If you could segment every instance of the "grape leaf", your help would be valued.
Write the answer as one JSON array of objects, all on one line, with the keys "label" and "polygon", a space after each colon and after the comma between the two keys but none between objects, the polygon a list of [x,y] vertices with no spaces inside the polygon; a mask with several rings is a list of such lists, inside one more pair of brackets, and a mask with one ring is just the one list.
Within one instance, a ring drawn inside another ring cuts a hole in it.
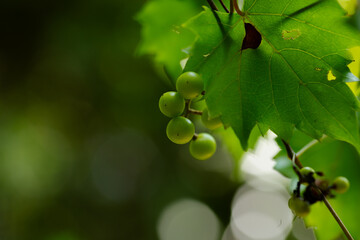
[{"label": "grape leaf", "polygon": [[135,18],[142,24],[141,37],[142,41],[139,45],[138,54],[149,54],[154,56],[156,62],[164,65],[168,74],[175,80],[182,71],[180,60],[187,57],[187,54],[182,50],[191,45],[194,39],[194,35],[191,33],[181,28],[181,24],[191,17],[195,16],[199,11],[197,8],[196,2],[192,1],[168,0],[149,1]]},{"label": "grape leaf", "polygon": [[[197,38],[185,69],[199,72],[203,76],[205,83],[206,99],[210,116],[221,116],[222,121],[233,128],[242,145],[246,149],[249,135],[255,124],[268,127],[280,137],[288,141],[292,136],[295,127],[311,137],[318,139],[324,134],[333,138],[349,142],[360,149],[356,112],[360,107],[359,102],[344,82],[353,77],[347,66],[351,61],[346,49],[360,44],[360,35],[347,24],[344,12],[335,0],[305,0],[301,1],[289,0],[247,0],[244,4],[244,16],[215,12],[205,7],[204,11],[184,24],[184,26],[194,32]],[[256,33],[261,35],[261,43],[257,48]],[[327,77],[330,71],[337,79],[329,81]],[[248,37],[244,40],[247,33]]]}]

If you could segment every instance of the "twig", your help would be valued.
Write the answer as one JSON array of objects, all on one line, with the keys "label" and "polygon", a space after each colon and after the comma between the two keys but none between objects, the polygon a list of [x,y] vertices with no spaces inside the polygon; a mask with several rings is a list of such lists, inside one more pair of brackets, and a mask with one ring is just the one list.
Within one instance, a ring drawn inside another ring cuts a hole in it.
[{"label": "twig", "polygon": [[303,166],[301,162],[299,160],[295,153],[292,149],[290,145],[284,140],[282,138],[282,141],[285,146],[287,153],[288,156],[290,160],[294,159],[293,163],[294,161],[296,165],[299,169],[303,168]]},{"label": "twig", "polygon": [[323,201],[328,209],[331,213],[337,222],[338,224],[341,228],[348,240],[354,240],[354,238],[353,238],[348,230],[340,218],[332,207],[327,199],[322,193],[321,191],[320,191],[322,195],[323,199]]},{"label": "twig", "polygon": [[240,9],[238,5],[238,4],[237,0],[231,0],[233,1],[233,5],[235,9],[235,10],[239,15],[244,16],[244,14]]},{"label": "twig", "polygon": [[183,116],[187,118],[190,114],[198,115],[202,115],[203,112],[198,110],[192,109],[191,106],[191,100],[186,100],[185,105],[185,112],[184,110]]},{"label": "twig", "polygon": [[219,0],[219,1],[221,4],[224,10],[228,13],[229,13],[229,11],[225,4],[224,4],[223,0]]},{"label": "twig", "polygon": [[234,4],[233,0],[230,0],[230,14],[233,14],[234,12]]},{"label": "twig", "polygon": [[212,1],[214,0],[207,0],[207,1],[210,6],[212,10],[217,11],[218,11],[218,9],[214,2]]}]

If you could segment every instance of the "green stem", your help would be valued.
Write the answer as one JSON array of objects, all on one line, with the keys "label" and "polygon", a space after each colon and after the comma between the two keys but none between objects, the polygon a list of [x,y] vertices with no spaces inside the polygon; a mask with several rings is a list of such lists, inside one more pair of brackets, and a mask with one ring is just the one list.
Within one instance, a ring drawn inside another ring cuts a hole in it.
[{"label": "green stem", "polygon": [[296,154],[298,158],[303,154],[309,149],[317,144],[321,141],[327,137],[325,136],[324,136],[318,140],[316,140],[316,139],[310,142],[297,152]]}]

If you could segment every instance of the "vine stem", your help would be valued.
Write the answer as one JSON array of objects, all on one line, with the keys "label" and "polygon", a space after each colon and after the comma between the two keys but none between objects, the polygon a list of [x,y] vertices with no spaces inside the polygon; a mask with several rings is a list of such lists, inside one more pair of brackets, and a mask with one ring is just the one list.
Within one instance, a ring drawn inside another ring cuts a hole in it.
[{"label": "vine stem", "polygon": [[294,162],[299,169],[303,168],[303,166],[299,159],[295,153],[292,149],[290,145],[284,140],[282,138],[282,141],[285,146],[287,152],[288,158],[292,160],[294,159]]},{"label": "vine stem", "polygon": [[188,112],[191,114],[198,115],[202,115],[203,112],[201,111],[190,108],[189,107]]},{"label": "vine stem", "polygon": [[219,0],[219,1],[221,4],[224,10],[228,13],[229,13],[229,11],[225,4],[224,4],[223,0]]},{"label": "vine stem", "polygon": [[214,2],[211,0],[207,0],[207,1],[210,6],[212,10],[217,11],[218,11],[218,9]]},{"label": "vine stem", "polygon": [[230,13],[233,14],[234,10],[234,4],[233,0],[230,0]]},{"label": "vine stem", "polygon": [[[328,200],[319,187],[314,184],[311,185],[320,193],[322,197],[322,201],[323,201],[330,212],[344,233],[348,240],[354,240],[350,233],[342,221],[333,208]],[[283,144],[284,144],[289,158],[294,161],[297,167],[302,168],[302,164],[299,159],[298,157],[291,147],[286,141],[282,139]],[[303,149],[305,148],[305,150],[308,149],[314,145],[316,143],[314,143],[310,145],[309,144],[304,147]]]},{"label": "vine stem", "polygon": [[233,1],[233,5],[235,9],[235,10],[239,15],[244,16],[244,14],[240,9],[238,5],[238,4],[237,0],[231,0]]},{"label": "vine stem", "polygon": [[201,115],[204,113],[202,111],[196,110],[191,108],[191,100],[186,100],[185,105],[185,112],[183,114],[184,117],[188,117],[190,115],[188,114]]},{"label": "vine stem", "polygon": [[348,230],[340,218],[332,207],[327,199],[322,193],[321,191],[320,191],[322,195],[323,199],[323,201],[330,212],[333,216],[337,222],[338,224],[341,228],[348,240],[354,240],[354,238],[353,238]]}]

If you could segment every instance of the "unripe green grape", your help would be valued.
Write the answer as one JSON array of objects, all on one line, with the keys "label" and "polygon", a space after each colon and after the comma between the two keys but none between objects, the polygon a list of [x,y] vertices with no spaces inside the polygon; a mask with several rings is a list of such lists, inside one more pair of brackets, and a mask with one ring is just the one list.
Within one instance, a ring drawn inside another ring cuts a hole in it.
[{"label": "unripe green grape", "polygon": [[216,117],[216,118],[209,119],[208,109],[206,107],[203,111],[201,118],[203,123],[208,129],[213,130],[222,126],[223,125],[221,120],[220,117]]},{"label": "unripe green grape", "polygon": [[202,77],[198,74],[194,72],[185,72],[179,76],[176,82],[176,88],[179,93],[186,99],[193,99],[200,95],[204,88],[204,83]]},{"label": "unripe green grape", "polygon": [[310,212],[310,204],[306,201],[302,200],[302,199],[295,196],[293,196],[289,199],[288,204],[289,208],[291,209],[296,216],[302,217],[306,217]]},{"label": "unripe green grape", "polygon": [[304,176],[308,176],[308,175],[316,173],[315,172],[315,170],[310,167],[304,167],[300,169],[300,173]]},{"label": "unripe green grape", "polygon": [[305,180],[305,181],[309,182],[313,182],[315,180],[314,178],[315,170],[310,167],[304,167],[300,169],[300,172],[301,174]]},{"label": "unripe green grape", "polygon": [[333,187],[336,192],[341,194],[347,192],[350,186],[350,183],[348,179],[345,177],[339,176],[341,177],[337,177],[333,182]]},{"label": "unripe green grape", "polygon": [[193,123],[188,119],[184,117],[180,116],[174,118],[168,123],[166,131],[168,138],[173,142],[177,144],[185,144],[189,142],[193,137],[195,132],[195,128]]},{"label": "unripe green grape", "polygon": [[205,160],[209,158],[215,153],[216,149],[216,142],[215,140],[210,134],[206,133],[199,133],[196,138],[190,142],[189,150],[191,155],[195,158],[199,160]]},{"label": "unripe green grape", "polygon": [[159,102],[159,106],[160,110],[165,116],[170,117],[174,117],[178,116],[183,113],[183,112],[185,108],[185,102],[184,98],[177,92],[171,91],[165,93],[160,97]]}]

